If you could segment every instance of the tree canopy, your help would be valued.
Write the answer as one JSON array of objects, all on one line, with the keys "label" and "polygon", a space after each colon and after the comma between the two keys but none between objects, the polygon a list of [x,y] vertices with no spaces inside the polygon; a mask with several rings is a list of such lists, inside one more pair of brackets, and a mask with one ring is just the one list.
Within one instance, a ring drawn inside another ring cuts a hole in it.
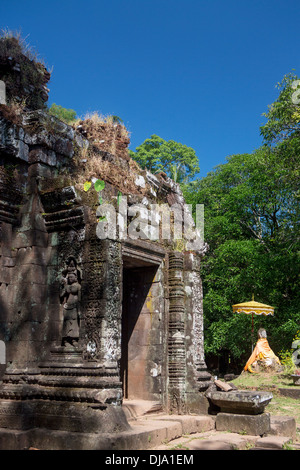
[{"label": "tree canopy", "polygon": [[130,151],[130,155],[143,169],[147,169],[153,173],[164,172],[176,182],[182,183],[190,180],[196,173],[200,171],[198,160],[194,149],[185,145],[172,140],[166,141],[162,138],[156,135],[151,135],[151,138],[145,140],[141,145],[136,148],[136,151]]},{"label": "tree canopy", "polygon": [[67,109],[61,106],[54,103],[53,103],[49,109],[49,114],[50,114],[67,123],[68,124],[73,122],[76,118],[76,113],[77,112],[72,109]]},{"label": "tree canopy", "polygon": [[232,314],[232,304],[250,300],[253,293],[257,301],[269,304],[275,307],[275,317],[258,317],[254,318],[256,330],[261,326],[265,327],[271,339],[272,346],[277,352],[290,347],[300,325],[299,262],[299,185],[300,105],[292,101],[292,94],[295,90],[290,84],[296,80],[295,76],[289,76],[284,79],[278,99],[266,114],[267,122],[261,129],[266,142],[252,154],[233,155],[228,158],[226,163],[217,167],[205,177],[184,186],[184,193],[187,203],[204,204],[205,216],[205,241],[211,246],[202,263],[202,274],[204,290],[205,340],[205,353],[218,353],[222,350],[229,350],[233,356],[243,361],[251,349],[251,319],[244,314]]},{"label": "tree canopy", "polygon": [[276,85],[279,92],[278,99],[268,107],[268,112],[262,114],[268,119],[265,125],[261,126],[261,134],[267,144],[280,142],[292,136],[295,137],[295,136],[299,137],[300,129],[300,81],[294,73],[290,73],[285,75],[282,81]]}]

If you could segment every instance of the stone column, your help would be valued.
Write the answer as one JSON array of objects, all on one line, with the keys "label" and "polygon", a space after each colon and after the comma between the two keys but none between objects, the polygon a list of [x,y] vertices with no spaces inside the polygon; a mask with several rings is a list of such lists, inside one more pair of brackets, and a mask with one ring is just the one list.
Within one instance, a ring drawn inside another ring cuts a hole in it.
[{"label": "stone column", "polygon": [[105,323],[103,331],[104,363],[106,367],[117,367],[121,357],[121,329],[122,307],[122,254],[121,243],[117,241],[110,241],[108,240],[105,248],[106,266],[106,273],[105,280],[106,286],[104,294],[105,304]]},{"label": "stone column", "polygon": [[121,350],[122,278],[122,261],[121,246],[119,242],[108,240],[99,240],[95,235],[88,240],[84,251],[82,297],[82,324],[80,342],[83,353],[82,357],[86,361],[96,362],[102,369],[102,374],[106,381],[106,385],[100,394],[103,401],[120,404],[122,397],[122,387],[119,374],[119,363],[121,355]]},{"label": "stone column", "polygon": [[168,257],[169,267],[168,271],[169,281],[169,317],[168,340],[168,363],[169,385],[168,393],[169,403],[169,410],[176,413],[180,414],[185,411],[185,364],[186,360],[185,339],[185,327],[184,314],[185,316],[184,299],[185,296],[183,278],[183,254],[179,252],[171,252]]}]

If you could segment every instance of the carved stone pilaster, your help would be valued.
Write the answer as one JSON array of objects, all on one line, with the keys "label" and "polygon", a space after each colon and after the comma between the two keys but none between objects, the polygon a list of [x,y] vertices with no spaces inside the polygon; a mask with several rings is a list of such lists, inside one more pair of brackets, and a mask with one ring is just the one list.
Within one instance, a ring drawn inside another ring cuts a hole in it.
[{"label": "carved stone pilaster", "polygon": [[170,410],[179,413],[183,413],[185,408],[185,373],[186,369],[185,328],[184,315],[185,311],[184,304],[184,299],[185,293],[183,279],[183,254],[178,252],[173,252],[169,254],[169,307],[168,356],[169,390],[169,404]]},{"label": "carved stone pilaster", "polygon": [[104,301],[104,309],[105,315],[102,333],[102,347],[104,364],[113,365],[117,366],[121,356],[121,328],[122,306],[122,294],[121,290],[122,286],[122,252],[121,245],[118,241],[105,240],[103,243],[103,251],[105,258],[105,289],[103,293]]},{"label": "carved stone pilaster", "polygon": [[83,269],[84,273],[82,288],[82,328],[80,334],[80,343],[83,349],[83,360],[89,360],[102,361],[102,351],[101,344],[104,315],[104,287],[105,265],[102,242],[95,235],[91,235],[89,239],[85,241]]},{"label": "carved stone pilaster", "polygon": [[95,236],[87,240],[84,253],[84,260],[89,260],[83,263],[84,271],[84,280],[82,286],[82,295],[83,327],[81,335],[81,341],[84,351],[84,359],[92,359],[108,365],[115,364],[116,367],[120,358],[121,298],[121,270],[122,260],[121,245],[117,242],[109,240],[100,240]]}]

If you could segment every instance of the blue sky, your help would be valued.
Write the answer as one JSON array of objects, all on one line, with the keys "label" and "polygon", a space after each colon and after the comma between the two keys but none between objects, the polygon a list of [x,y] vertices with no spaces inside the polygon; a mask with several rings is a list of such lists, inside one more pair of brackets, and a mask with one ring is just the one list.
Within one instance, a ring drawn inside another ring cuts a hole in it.
[{"label": "blue sky", "polygon": [[0,0],[0,27],[22,31],[22,36],[36,49],[49,67],[53,67],[49,101],[76,110],[78,117],[95,110],[105,115],[113,114],[121,117],[131,134],[130,149],[134,149],[154,133],[167,140],[171,139],[194,148],[199,159],[201,178],[232,154],[251,152],[262,144],[258,128],[266,121],[262,114],[278,95],[275,85],[288,73],[293,70],[300,76],[300,0],[100,0],[72,1]]}]

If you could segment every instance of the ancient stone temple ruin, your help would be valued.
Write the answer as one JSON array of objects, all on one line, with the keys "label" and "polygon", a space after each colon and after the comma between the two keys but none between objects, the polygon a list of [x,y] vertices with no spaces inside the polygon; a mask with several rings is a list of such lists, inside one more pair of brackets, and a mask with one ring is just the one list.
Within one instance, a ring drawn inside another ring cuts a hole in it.
[{"label": "ancient stone temple ruin", "polygon": [[[102,121],[94,116],[70,126],[52,116],[44,109],[26,109],[19,113],[9,104],[0,107],[0,340],[5,349],[5,364],[1,365],[0,390],[0,429],[21,431],[31,435],[31,441],[43,446],[36,429],[52,430],[43,437],[51,448],[51,437],[54,431],[97,433],[115,433],[129,428],[122,406],[123,400],[140,399],[154,402],[168,413],[207,413],[207,401],[203,394],[211,380],[204,362],[202,292],[199,270],[205,247],[198,239],[195,230],[188,241],[175,237],[175,219],[191,222],[180,188],[164,174],[154,175],[140,168],[128,155],[129,136],[123,125],[107,120]],[[161,221],[165,214],[170,216],[169,233],[161,238]]]}]

